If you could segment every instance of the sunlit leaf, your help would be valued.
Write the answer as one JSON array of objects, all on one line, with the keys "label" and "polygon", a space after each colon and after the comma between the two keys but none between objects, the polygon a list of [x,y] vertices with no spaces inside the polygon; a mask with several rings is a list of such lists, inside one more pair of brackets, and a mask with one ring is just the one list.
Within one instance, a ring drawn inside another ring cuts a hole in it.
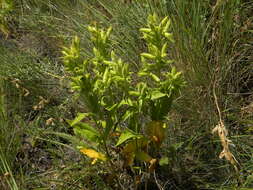
[{"label": "sunlit leaf", "polygon": [[113,124],[109,122],[105,122],[104,125],[105,123],[105,128],[103,134],[103,138],[106,139],[108,138],[113,127]]},{"label": "sunlit leaf", "polygon": [[147,33],[151,32],[151,29],[149,28],[142,28],[141,27],[140,32]]},{"label": "sunlit leaf", "polygon": [[99,139],[100,135],[98,131],[93,127],[85,123],[79,123],[74,126],[74,132],[75,134],[80,136],[92,142],[97,142]]},{"label": "sunlit leaf", "polygon": [[78,113],[74,120],[70,121],[72,120],[68,120],[68,123],[71,125],[69,126],[73,126],[81,121],[85,118],[91,114],[88,113]]},{"label": "sunlit leaf", "polygon": [[168,165],[169,164],[169,160],[168,157],[162,157],[159,161],[159,165],[161,166]]},{"label": "sunlit leaf", "polygon": [[142,137],[142,135],[137,134],[130,130],[127,130],[123,132],[119,138],[118,142],[117,142],[116,146],[118,146],[125,142],[126,141],[133,138]]},{"label": "sunlit leaf", "polygon": [[129,95],[135,96],[139,96],[141,94],[137,91],[129,91],[129,93],[128,91]]},{"label": "sunlit leaf", "polygon": [[166,94],[159,91],[152,91],[151,96],[151,100],[155,100],[160,98],[166,96]]},{"label": "sunlit leaf", "polygon": [[125,121],[135,113],[131,110],[127,110],[123,116],[122,115],[122,120]]},{"label": "sunlit leaf", "polygon": [[152,73],[150,73],[150,75],[154,81],[159,82],[160,82],[160,78],[156,75]]},{"label": "sunlit leaf", "polygon": [[155,56],[151,54],[147,53],[142,53],[141,56],[149,59],[155,59]]}]

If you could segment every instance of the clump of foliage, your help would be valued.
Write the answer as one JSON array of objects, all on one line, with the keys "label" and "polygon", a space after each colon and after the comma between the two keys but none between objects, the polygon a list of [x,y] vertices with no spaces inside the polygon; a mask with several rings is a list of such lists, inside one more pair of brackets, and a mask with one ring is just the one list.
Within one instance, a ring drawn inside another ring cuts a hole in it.
[{"label": "clump of foliage", "polygon": [[168,32],[170,25],[170,21],[166,16],[161,22],[155,13],[154,15],[149,15],[147,28],[141,28],[140,30],[147,45],[147,52],[141,54],[141,65],[138,71],[132,72],[129,65],[115,55],[114,51],[110,49],[111,45],[110,36],[112,28],[106,30],[100,29],[96,26],[89,26],[88,29],[91,34],[91,39],[94,45],[92,58],[83,58],[77,36],[73,41],[71,47],[63,49],[65,69],[71,74],[72,85],[72,89],[79,92],[81,100],[86,107],[86,112],[78,114],[76,118],[68,123],[74,128],[75,134],[84,139],[86,143],[80,144],[80,151],[89,157],[93,159],[93,164],[98,161],[108,162],[112,173],[120,168],[115,168],[114,158],[120,155],[115,153],[111,147],[121,147],[122,149],[120,154],[123,158],[124,166],[132,168],[138,166],[138,174],[144,171],[149,172],[153,172],[159,160],[158,154],[159,148],[164,140],[165,136],[166,128],[165,118],[170,110],[174,99],[178,96],[181,88],[184,84],[181,74],[172,65],[172,61],[167,58],[168,43],[173,42],[172,34]]}]

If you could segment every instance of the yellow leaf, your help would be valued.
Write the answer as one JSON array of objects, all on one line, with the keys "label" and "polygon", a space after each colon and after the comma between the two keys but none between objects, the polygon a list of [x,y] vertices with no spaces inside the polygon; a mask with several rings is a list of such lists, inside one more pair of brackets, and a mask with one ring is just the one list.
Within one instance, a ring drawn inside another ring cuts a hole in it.
[{"label": "yellow leaf", "polygon": [[122,152],[123,154],[124,161],[124,165],[125,167],[128,166],[132,165],[134,160],[136,148],[136,145],[133,143],[131,142],[127,144],[124,148]]},{"label": "yellow leaf", "polygon": [[150,163],[149,170],[149,172],[152,173],[155,169],[157,161],[157,159],[152,159],[148,162]]},{"label": "yellow leaf", "polygon": [[136,152],[139,150],[145,150],[147,149],[148,141],[148,140],[144,138],[140,138],[142,139],[139,139],[131,141],[124,147],[122,152],[124,160],[124,166],[129,166],[133,164],[135,156],[136,156]]},{"label": "yellow leaf", "polygon": [[140,161],[149,162],[152,160],[152,157],[145,152],[143,151],[139,152],[136,152],[136,156]]},{"label": "yellow leaf", "polygon": [[155,143],[159,148],[162,143],[165,137],[165,132],[164,123],[160,121],[153,121],[148,124],[146,132],[147,134],[154,143]]},{"label": "yellow leaf", "polygon": [[104,161],[106,161],[106,156],[103,154],[96,151],[92,149],[83,148],[79,150],[81,151],[81,152],[87,156],[94,159],[92,163],[94,164],[95,163],[97,159]]}]

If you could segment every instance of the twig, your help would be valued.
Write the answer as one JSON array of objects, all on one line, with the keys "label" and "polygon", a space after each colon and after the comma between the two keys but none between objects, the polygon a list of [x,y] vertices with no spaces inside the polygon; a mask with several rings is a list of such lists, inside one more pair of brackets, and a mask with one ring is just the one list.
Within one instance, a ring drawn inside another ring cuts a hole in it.
[{"label": "twig", "polygon": [[159,183],[156,177],[156,175],[155,171],[153,172],[155,181],[157,186],[159,189],[160,190],[164,190],[164,189]]}]

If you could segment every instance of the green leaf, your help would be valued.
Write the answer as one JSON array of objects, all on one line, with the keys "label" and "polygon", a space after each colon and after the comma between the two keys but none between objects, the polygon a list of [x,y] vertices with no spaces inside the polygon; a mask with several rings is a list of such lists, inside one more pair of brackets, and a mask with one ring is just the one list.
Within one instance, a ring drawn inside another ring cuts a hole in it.
[{"label": "green leaf", "polygon": [[71,124],[69,125],[73,127],[75,125],[85,118],[91,114],[87,113],[78,113],[75,119],[73,120],[68,120],[68,123]]},{"label": "green leaf", "polygon": [[105,122],[104,124],[104,128],[103,135],[104,139],[107,139],[110,133],[112,128],[114,127],[112,123],[110,122]]},{"label": "green leaf", "polygon": [[167,24],[169,19],[168,19],[167,15],[161,22],[161,26],[163,26]]},{"label": "green leaf", "polygon": [[152,73],[150,73],[150,75],[154,81],[155,80],[156,82],[160,82],[160,78],[154,74]]},{"label": "green leaf", "polygon": [[111,25],[107,30],[106,33],[106,37],[108,38],[110,36],[112,29]]},{"label": "green leaf", "polygon": [[163,28],[163,31],[166,32],[167,32],[171,24],[171,20],[168,19],[167,22]]},{"label": "green leaf", "polygon": [[164,34],[166,38],[172,42],[174,42],[173,35],[170,33],[165,32],[167,33]]},{"label": "green leaf", "polygon": [[80,136],[92,142],[97,142],[100,136],[100,135],[97,130],[93,127],[85,123],[79,123],[74,126],[74,132],[75,134]]},{"label": "green leaf", "polygon": [[108,80],[109,72],[109,68],[106,68],[103,76],[103,83],[106,83]]},{"label": "green leaf", "polygon": [[148,76],[150,74],[148,73],[143,71],[139,71],[141,72],[138,72],[138,76],[141,76],[139,77],[144,76]]},{"label": "green leaf", "polygon": [[185,142],[178,142],[180,143],[176,143],[172,145],[175,150],[177,150],[181,148],[184,143]]},{"label": "green leaf", "polygon": [[141,27],[140,32],[147,33],[151,32],[151,29],[149,28],[142,28]]},{"label": "green leaf", "polygon": [[151,96],[151,100],[155,100],[165,96],[168,95],[159,91],[152,91]]},{"label": "green leaf", "polygon": [[162,56],[165,57],[166,55],[167,48],[168,44],[166,43],[165,43],[162,48],[162,49],[161,53],[162,51]]},{"label": "green leaf", "polygon": [[169,164],[169,160],[168,157],[162,157],[159,161],[159,165],[161,166],[168,165]]},{"label": "green leaf", "polygon": [[149,53],[141,53],[141,56],[149,59],[155,59],[157,57]]},{"label": "green leaf", "polygon": [[152,157],[145,152],[141,151],[137,151],[139,152],[136,152],[135,156],[137,156],[135,157],[141,161],[148,162],[153,159],[152,158]]},{"label": "green leaf", "polygon": [[109,111],[113,111],[118,108],[120,104],[116,103],[117,104],[114,104],[111,106],[107,108],[105,108]]},{"label": "green leaf", "polygon": [[135,113],[131,110],[127,110],[123,116],[122,117],[122,121],[125,121]]},{"label": "green leaf", "polygon": [[136,96],[140,96],[140,93],[137,91],[129,91],[129,93],[128,91],[129,95]]},{"label": "green leaf", "polygon": [[130,139],[135,138],[142,137],[142,135],[137,134],[130,130],[125,130],[127,131],[123,132],[119,138],[119,139],[116,145],[117,146],[121,145],[121,144]]}]

